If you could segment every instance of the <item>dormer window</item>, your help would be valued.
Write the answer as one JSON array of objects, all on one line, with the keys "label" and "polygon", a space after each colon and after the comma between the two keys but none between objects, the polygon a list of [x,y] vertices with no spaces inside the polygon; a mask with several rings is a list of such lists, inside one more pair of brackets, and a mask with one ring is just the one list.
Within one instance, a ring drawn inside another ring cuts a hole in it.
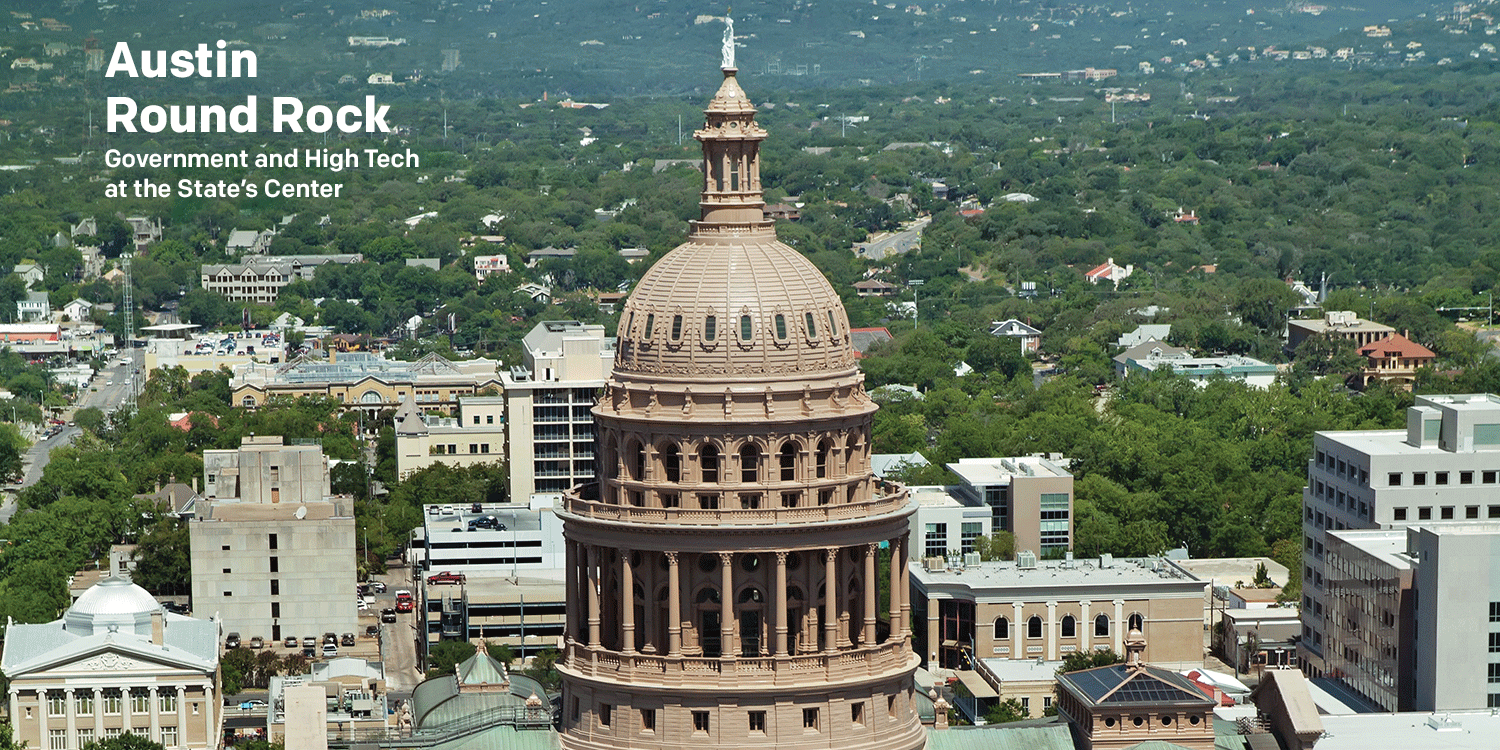
[{"label": "dormer window", "polygon": [[705,318],[704,333],[704,338],[707,342],[716,340],[717,328],[717,321],[715,315],[710,315]]},{"label": "dormer window", "polygon": [[750,315],[742,315],[740,319],[740,336],[743,341],[751,341],[753,334],[753,323]]},{"label": "dormer window", "polygon": [[775,329],[777,339],[784,340],[787,338],[787,329],[785,316],[781,314],[777,314],[774,318]]},{"label": "dormer window", "polygon": [[654,313],[647,315],[645,327],[642,338],[646,340],[650,340],[652,335],[652,331],[654,327]]}]

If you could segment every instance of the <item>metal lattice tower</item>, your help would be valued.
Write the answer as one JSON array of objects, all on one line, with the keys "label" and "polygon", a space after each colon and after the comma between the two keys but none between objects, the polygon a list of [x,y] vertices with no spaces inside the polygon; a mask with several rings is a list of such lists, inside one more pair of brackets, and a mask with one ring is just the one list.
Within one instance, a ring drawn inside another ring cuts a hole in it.
[{"label": "metal lattice tower", "polygon": [[123,298],[122,303],[124,319],[123,326],[124,346],[131,363],[130,371],[127,375],[126,392],[124,407],[127,411],[133,411],[136,405],[136,387],[133,351],[134,321],[133,285],[131,269],[131,255],[127,253],[121,255],[121,267],[123,274]]}]

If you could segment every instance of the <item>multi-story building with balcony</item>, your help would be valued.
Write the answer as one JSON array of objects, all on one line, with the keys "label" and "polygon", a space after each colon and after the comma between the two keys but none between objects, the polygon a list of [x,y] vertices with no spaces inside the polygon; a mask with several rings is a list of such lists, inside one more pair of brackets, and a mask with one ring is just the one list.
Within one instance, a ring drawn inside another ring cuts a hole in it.
[{"label": "multi-story building with balcony", "polygon": [[451,414],[458,406],[459,398],[499,392],[501,384],[498,361],[484,358],[452,361],[434,353],[413,362],[387,359],[376,353],[330,351],[327,360],[303,358],[284,364],[248,363],[235,367],[231,382],[232,404],[249,409],[259,408],[274,398],[322,397],[338,400],[344,410],[359,410],[372,417],[410,401],[421,411]]},{"label": "multi-story building with balcony", "polygon": [[[1500,523],[1500,398],[1487,394],[1417,396],[1402,430],[1369,430],[1315,433],[1304,496],[1304,533],[1302,624],[1299,659],[1309,674],[1342,678],[1352,689],[1386,710],[1431,710],[1485,706],[1489,695],[1448,670],[1482,662],[1472,657],[1491,641],[1476,636],[1474,651],[1456,659],[1444,656],[1462,633],[1478,633],[1489,627],[1500,633],[1500,617],[1485,609],[1496,576],[1489,573],[1496,556],[1463,562],[1459,553],[1448,552],[1446,569],[1463,573],[1439,574],[1437,562],[1430,566],[1417,541],[1432,540],[1434,562],[1445,539],[1449,551],[1473,544],[1483,535],[1465,528]],[[1442,609],[1447,618],[1438,628],[1427,606],[1439,607],[1423,587],[1441,586],[1449,580]],[[1387,534],[1338,533],[1347,530],[1388,530],[1400,533],[1419,525],[1422,533],[1405,541]],[[1464,698],[1432,686],[1439,682],[1470,685]],[[1405,674],[1419,681],[1409,686],[1398,684]],[[1453,594],[1464,579],[1468,595]]]},{"label": "multi-story building with balcony", "polygon": [[[916,750],[926,741],[912,693],[917,657],[910,649],[906,553],[911,511],[904,487],[875,480],[870,465],[870,431],[877,406],[864,391],[843,305],[813,263],[776,239],[773,222],[763,218],[758,146],[767,133],[754,122],[754,109],[726,61],[723,83],[707,108],[705,126],[694,134],[703,146],[704,188],[689,239],[646,271],[622,311],[615,368],[593,413],[599,429],[600,476],[563,496],[568,607],[562,659],[561,746],[568,749],[707,747],[872,750]],[[879,607],[877,570],[889,563],[889,610]]]},{"label": "multi-story building with balcony", "polygon": [[544,321],[532,329],[522,340],[523,363],[501,376],[505,398],[507,447],[506,456],[510,479],[509,494],[513,502],[526,503],[534,493],[556,494],[594,477],[595,430],[592,409],[615,359],[614,339],[606,337],[603,326],[582,324],[576,321]]},{"label": "multi-story building with balcony", "polygon": [[258,304],[273,304],[282,289],[296,279],[312,279],[318,267],[329,263],[348,264],[363,262],[362,253],[347,254],[272,256],[254,262],[242,264],[205,264],[200,267],[200,286],[206,290],[220,294],[232,302],[248,302]]}]

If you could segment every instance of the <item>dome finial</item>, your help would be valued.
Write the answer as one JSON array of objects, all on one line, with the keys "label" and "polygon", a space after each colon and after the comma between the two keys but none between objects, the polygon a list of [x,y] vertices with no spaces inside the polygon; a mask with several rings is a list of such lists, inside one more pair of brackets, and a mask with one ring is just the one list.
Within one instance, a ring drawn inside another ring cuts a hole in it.
[{"label": "dome finial", "polygon": [[733,8],[727,10],[724,20],[726,24],[722,38],[721,55],[721,69],[726,70],[735,70],[734,42],[734,30],[733,21],[729,14]]}]

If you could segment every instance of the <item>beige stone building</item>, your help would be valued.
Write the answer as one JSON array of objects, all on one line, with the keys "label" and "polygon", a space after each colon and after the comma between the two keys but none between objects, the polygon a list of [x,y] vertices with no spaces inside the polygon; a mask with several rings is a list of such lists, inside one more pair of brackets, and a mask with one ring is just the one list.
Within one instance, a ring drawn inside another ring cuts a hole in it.
[{"label": "beige stone building", "polygon": [[220,624],[214,620],[202,620],[166,613],[149,593],[126,578],[108,577],[88,590],[57,621],[43,624],[8,623],[0,667],[8,679],[10,720],[18,746],[51,750],[72,750],[128,732],[172,748],[218,748],[223,718],[218,683]]},{"label": "beige stone building", "polygon": [[1143,663],[1142,656],[1146,642],[1139,631],[1133,630],[1126,637],[1127,663],[1066,673],[1058,677],[1059,714],[1072,723],[1079,750],[1123,750],[1142,747],[1171,747],[1192,750],[1216,750],[1213,710],[1216,702],[1184,676],[1172,671]]},{"label": "beige stone building", "polygon": [[1065,469],[1063,460],[1056,461],[1040,456],[1003,458],[965,458],[946,466],[961,479],[955,491],[971,507],[987,506],[991,514],[990,529],[1009,531],[1014,535],[1016,551],[1029,550],[1041,555],[1071,549],[1072,526],[1073,475]]},{"label": "beige stone building", "polygon": [[448,413],[457,407],[457,398],[480,394],[490,389],[499,393],[498,361],[483,358],[456,362],[434,354],[413,362],[388,360],[379,355],[360,352],[335,353],[330,351],[327,362],[304,358],[282,365],[251,363],[235,368],[231,382],[232,404],[251,409],[263,406],[273,398],[323,397],[338,400],[345,410],[358,409],[373,417],[385,410],[397,408],[406,401],[415,401],[420,408]]},{"label": "beige stone building", "polygon": [[[865,393],[839,296],[811,262],[776,239],[773,222],[763,218],[758,145],[766,135],[730,67],[699,131],[705,166],[700,216],[687,241],[647,270],[623,309],[614,370],[593,413],[600,437],[599,481],[569,490],[563,501],[568,606],[562,672],[561,745],[570,749],[706,747],[873,750],[916,750],[926,741],[912,696],[917,658],[910,648],[905,555],[911,511],[905,488],[875,480],[870,467],[870,432],[876,405]],[[889,609],[881,612],[877,590],[882,545],[891,548]]]},{"label": "beige stone building", "polygon": [[505,448],[505,398],[498,396],[460,396],[455,416],[442,416],[423,412],[415,401],[404,401],[395,415],[396,452],[398,473],[402,478],[427,466],[440,463],[456,467],[463,467],[492,463],[503,459]]},{"label": "beige stone building", "polygon": [[985,562],[975,565],[929,569],[920,563],[911,563],[912,600],[917,620],[916,646],[929,665],[952,669],[967,668],[969,659],[984,658],[1061,660],[1074,651],[1109,649],[1123,654],[1125,633],[1132,628],[1150,635],[1157,664],[1178,668],[1202,667],[1206,583],[1157,559],[1125,560],[1037,560],[1023,552],[1016,562]]}]

